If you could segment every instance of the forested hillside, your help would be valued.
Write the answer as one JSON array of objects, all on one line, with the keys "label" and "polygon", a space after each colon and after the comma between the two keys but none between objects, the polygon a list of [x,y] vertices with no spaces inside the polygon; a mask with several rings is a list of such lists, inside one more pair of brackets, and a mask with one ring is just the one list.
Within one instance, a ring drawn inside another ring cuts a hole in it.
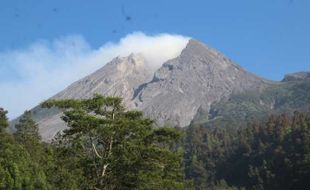
[{"label": "forested hillside", "polygon": [[245,126],[238,130],[230,128],[210,128],[202,126],[193,126],[188,129],[184,145],[185,151],[184,161],[186,177],[194,180],[197,189],[207,189],[218,183],[226,183],[239,188],[243,187],[250,190],[254,189],[271,190],[284,190],[295,189],[293,190],[309,189],[310,185],[309,179],[310,175],[310,114],[295,112],[292,116],[287,114],[275,115],[270,116],[266,121],[255,122],[249,126]]},{"label": "forested hillside", "polygon": [[90,99],[82,100],[51,100],[40,105],[47,109],[57,107],[64,111],[63,119],[68,127],[63,133],[59,133],[56,139],[51,143],[43,143],[38,132],[38,127],[32,119],[31,113],[27,110],[15,126],[16,130],[14,134],[7,133],[8,122],[5,109],[0,109],[0,189],[82,189],[123,190],[129,189],[154,190],[164,189],[209,190],[236,190],[240,189],[255,190],[305,190],[310,188],[310,165],[310,113],[300,112],[272,115],[265,119],[257,120],[243,126],[219,127],[210,127],[202,125],[192,125],[185,129],[165,128],[156,128],[151,120],[144,117],[141,112],[133,111],[125,111],[121,104],[121,98],[96,96]]}]

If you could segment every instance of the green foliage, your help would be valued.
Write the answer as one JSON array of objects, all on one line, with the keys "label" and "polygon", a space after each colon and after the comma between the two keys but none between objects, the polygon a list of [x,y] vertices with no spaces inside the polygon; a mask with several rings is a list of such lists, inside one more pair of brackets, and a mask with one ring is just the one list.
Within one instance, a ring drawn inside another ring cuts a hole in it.
[{"label": "green foliage", "polygon": [[[81,169],[84,181],[79,185],[84,189],[120,189],[124,190],[129,189],[184,189],[184,180],[181,167],[182,165],[182,154],[176,150],[175,142],[181,137],[181,133],[174,129],[170,128],[163,128],[155,129],[152,125],[152,121],[143,117],[142,113],[137,111],[125,111],[121,104],[121,99],[113,97],[103,97],[98,95],[93,98],[86,100],[54,100],[42,103],[43,107],[57,107],[64,110],[63,120],[67,123],[68,128],[56,143],[58,148],[66,152],[70,152],[77,161],[75,167]],[[73,166],[69,164],[65,164],[66,167],[72,168]]]},{"label": "green foliage", "polygon": [[[297,87],[307,91],[310,85],[300,82],[286,84],[277,90],[271,89],[265,89],[262,94],[233,96],[231,100],[218,107],[209,115],[212,121],[207,124],[195,124],[186,129],[186,134],[182,141],[183,131],[172,128],[155,128],[152,121],[144,117],[142,113],[137,111],[127,111],[122,107],[121,98],[96,96],[86,100],[53,100],[45,102],[41,105],[64,113],[62,118],[67,124],[68,128],[59,134],[51,144],[41,142],[38,128],[29,111],[25,112],[16,125],[16,133],[12,135],[4,132],[8,125],[5,109],[0,108],[0,189],[98,189],[115,190],[138,189],[156,190],[161,189],[168,190],[173,189],[202,190],[206,189],[215,190],[236,190],[240,189],[255,190],[305,190],[310,188],[310,114],[296,112],[288,114],[266,116],[262,116],[266,109],[266,104],[274,104],[274,112],[279,113],[296,105],[302,110],[308,110],[307,100],[310,95],[292,92]],[[225,127],[217,127],[222,125],[222,120],[226,121]],[[265,102],[258,107],[256,102],[260,101]],[[230,117],[226,117],[227,111],[231,113]],[[239,115],[243,110],[247,114]],[[249,121],[256,121],[249,125]],[[273,99],[269,97],[278,97]]]},{"label": "green foliage", "polygon": [[3,132],[5,128],[7,128],[9,124],[8,123],[8,119],[6,115],[8,112],[6,111],[2,108],[0,108],[0,132]]},{"label": "green foliage", "polygon": [[77,150],[72,147],[70,149],[66,147],[59,146],[59,142],[55,142],[47,149],[47,153],[45,157],[45,165],[44,166],[47,173],[49,183],[51,184],[54,189],[72,190],[79,189],[84,189],[85,185],[83,184],[87,182],[83,176],[83,172],[80,166],[80,157]]},{"label": "green foliage", "polygon": [[293,116],[286,115],[272,116],[265,122],[254,123],[252,126],[238,130],[223,129],[199,127],[192,127],[188,129],[185,144],[185,160],[186,174],[187,178],[194,180],[197,189],[203,189],[214,186],[217,181],[224,179],[228,184],[252,190],[257,189],[272,190],[309,189],[310,165],[310,114],[306,114],[295,112]]},{"label": "green foliage", "polygon": [[31,149],[34,152],[38,151],[37,147],[30,147],[28,149],[21,145],[16,142],[12,135],[4,133],[4,130],[8,125],[7,117],[6,116],[7,112],[0,108],[0,120],[1,125],[0,138],[0,189],[48,189],[52,189],[48,182],[44,170],[40,165],[38,161],[32,157],[31,152],[27,151]]},{"label": "green foliage", "polygon": [[39,142],[41,138],[39,134],[38,126],[32,118],[32,115],[30,111],[25,111],[23,115],[15,126],[16,131],[14,135],[15,135],[15,139],[20,143],[26,144],[28,143],[32,143]]},{"label": "green foliage", "polygon": [[47,183],[47,178],[43,170],[38,163],[31,159],[31,157],[27,151],[24,147],[15,143],[11,135],[5,134],[1,134],[0,147],[0,189],[8,189],[6,190],[15,189],[19,190],[46,189],[51,189],[51,186]]},{"label": "green foliage", "polygon": [[190,183],[185,183],[182,167],[182,153],[176,145],[182,134],[179,130],[168,128],[154,128],[151,120],[144,118],[141,112],[133,111],[125,111],[121,104],[121,98],[96,96],[87,100],[70,100],[48,101],[41,105],[64,111],[63,120],[68,124],[68,129],[59,134],[51,144],[43,143],[39,134],[37,126],[30,111],[26,111],[15,125],[16,131],[13,135],[5,133],[3,129],[9,125],[6,116],[7,112],[1,109],[0,158],[0,189],[116,189],[155,189],[185,189],[185,187],[191,187]]}]

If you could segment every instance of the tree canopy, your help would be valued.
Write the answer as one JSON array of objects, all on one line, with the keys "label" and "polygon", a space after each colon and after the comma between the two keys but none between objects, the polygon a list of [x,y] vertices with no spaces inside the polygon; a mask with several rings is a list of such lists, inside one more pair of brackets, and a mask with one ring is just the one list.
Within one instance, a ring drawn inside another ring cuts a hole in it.
[{"label": "tree canopy", "polygon": [[181,166],[182,164],[181,153],[177,151],[175,143],[181,136],[180,132],[172,128],[154,128],[150,119],[144,118],[142,113],[137,111],[125,111],[120,98],[112,97],[105,97],[97,95],[90,99],[84,100],[53,100],[42,103],[42,107],[50,107],[55,106],[64,110],[63,120],[67,123],[68,129],[64,130],[61,143],[65,142],[65,146],[69,148],[73,147],[80,158],[80,166],[83,171],[83,175],[87,181],[87,186],[97,189],[124,189],[184,189],[184,180]]},{"label": "tree canopy", "polygon": [[250,190],[254,189],[271,190],[286,190],[295,189],[304,190],[309,189],[310,167],[310,114],[296,112],[292,115],[284,114],[270,116],[268,120],[254,123],[246,128],[232,130],[223,128],[209,128],[198,126],[193,126],[188,129],[187,134],[187,138],[184,145],[185,149],[185,160],[186,174],[187,178],[193,179],[197,189],[203,189],[211,187],[220,181],[226,181],[229,185],[233,185],[237,187],[244,187]]}]

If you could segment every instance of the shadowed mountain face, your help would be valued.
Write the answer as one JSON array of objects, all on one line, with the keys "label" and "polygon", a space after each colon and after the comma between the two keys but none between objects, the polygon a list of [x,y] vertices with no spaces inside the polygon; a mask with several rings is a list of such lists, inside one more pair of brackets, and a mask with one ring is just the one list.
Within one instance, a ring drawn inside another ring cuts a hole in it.
[{"label": "shadowed mountain face", "polygon": [[[171,126],[176,126],[183,127],[187,126],[202,113],[208,116],[212,110],[212,105],[218,104],[222,102],[227,102],[229,98],[238,94],[251,93],[256,94],[262,92],[266,89],[278,86],[279,83],[268,81],[252,74],[244,70],[217,51],[195,40],[190,40],[179,56],[166,62],[158,69],[154,70],[144,58],[142,54],[132,54],[127,57],[117,57],[97,71],[90,75],[74,83],[61,92],[52,97],[53,99],[88,98],[96,94],[101,94],[107,96],[121,96],[124,100],[124,104],[127,109],[135,109],[143,111],[147,116],[153,118],[158,125],[168,124]],[[61,112],[55,109],[49,110],[37,107],[32,110],[35,119],[39,124],[41,133],[44,140],[50,140],[59,131],[65,128],[65,124],[60,120]],[[207,122],[206,117],[201,117]]]}]

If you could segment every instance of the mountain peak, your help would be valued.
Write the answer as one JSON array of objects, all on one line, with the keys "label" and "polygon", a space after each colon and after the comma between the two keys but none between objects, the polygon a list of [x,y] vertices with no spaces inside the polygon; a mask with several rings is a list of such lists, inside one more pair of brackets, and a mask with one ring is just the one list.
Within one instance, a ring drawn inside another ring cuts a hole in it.
[{"label": "mountain peak", "polygon": [[194,39],[190,39],[187,44],[185,48],[183,50],[181,54],[181,55],[184,54],[193,54],[191,53],[197,54],[214,53],[215,50],[214,50],[210,48],[205,44],[199,41]]},{"label": "mountain peak", "polygon": [[[141,54],[133,53],[125,57],[117,57],[97,71],[86,77],[74,83],[64,90],[53,97],[57,99],[80,98],[88,98],[96,94],[100,94],[106,96],[117,96],[122,97],[126,108],[140,110],[153,119],[160,125],[166,124],[183,127],[189,125],[197,113],[199,109],[208,112],[212,104],[227,98],[232,94],[254,89],[260,88],[265,85],[264,80],[244,70],[239,66],[235,64],[219,52],[196,40],[190,39],[180,55],[163,63],[160,68],[152,68],[145,57]],[[50,118],[53,122],[56,118]],[[46,125],[45,132],[49,128]],[[51,122],[43,121],[50,124]]]},{"label": "mountain peak", "polygon": [[139,53],[132,53],[127,56],[118,56],[113,59],[108,63],[106,64],[125,64],[123,63],[127,64],[132,65],[130,64],[135,65],[144,65],[145,61],[145,59],[143,55]]},{"label": "mountain peak", "polygon": [[237,93],[259,88],[264,85],[264,80],[252,74],[247,72],[217,51],[198,41],[193,39],[188,42],[186,47],[179,56],[164,63],[161,68],[156,71],[152,82],[145,84],[136,97],[135,102],[139,109],[154,119],[161,125],[167,122],[171,125],[177,125],[183,127],[189,124],[197,112],[199,108],[209,111],[211,103],[219,101],[228,97],[233,93]]},{"label": "mountain peak", "polygon": [[96,93],[108,96],[119,96],[127,100],[131,99],[133,93],[133,89],[137,88],[141,83],[148,82],[152,77],[153,73],[149,68],[142,54],[136,54],[132,53],[128,56],[123,57],[119,56],[115,58],[98,70],[82,79],[74,83],[61,92],[57,94],[54,98],[58,99],[79,98],[86,98],[91,97]]},{"label": "mountain peak", "polygon": [[130,70],[135,69],[143,69],[143,67],[146,67],[146,61],[142,54],[136,54],[132,53],[128,56],[119,58],[120,59],[116,62],[117,64],[117,69],[123,73],[128,73]]},{"label": "mountain peak", "polygon": [[189,40],[187,46],[188,47],[200,47],[198,46],[203,47],[207,47],[207,45],[197,40],[192,38],[192,39]]}]

